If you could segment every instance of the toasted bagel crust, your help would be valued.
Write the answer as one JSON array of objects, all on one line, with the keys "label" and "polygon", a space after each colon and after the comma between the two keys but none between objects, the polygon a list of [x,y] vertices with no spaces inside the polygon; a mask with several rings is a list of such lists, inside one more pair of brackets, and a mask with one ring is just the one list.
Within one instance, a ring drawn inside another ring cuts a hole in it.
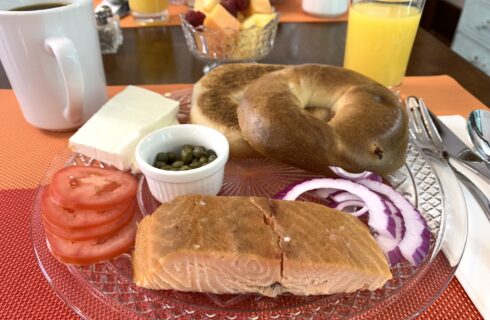
[{"label": "toasted bagel crust", "polygon": [[331,175],[330,166],[339,166],[350,172],[371,171],[381,174],[391,173],[403,165],[408,143],[408,118],[405,110],[396,96],[388,89],[367,77],[343,68],[321,65],[280,66],[253,64],[222,65],[198,81],[194,90],[190,121],[214,127],[224,133],[230,142],[232,155],[246,157],[261,154],[310,171]]}]

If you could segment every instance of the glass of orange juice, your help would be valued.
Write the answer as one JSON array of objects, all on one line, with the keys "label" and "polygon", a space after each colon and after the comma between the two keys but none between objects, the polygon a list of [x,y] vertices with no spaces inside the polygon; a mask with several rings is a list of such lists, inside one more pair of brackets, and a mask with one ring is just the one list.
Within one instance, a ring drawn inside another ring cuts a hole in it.
[{"label": "glass of orange juice", "polygon": [[161,24],[168,20],[169,16],[168,9],[169,5],[168,0],[129,0],[129,6],[132,14],[137,23],[145,25],[148,24]]},{"label": "glass of orange juice", "polygon": [[344,67],[361,73],[390,88],[400,85],[405,74],[410,54],[419,24],[425,0],[400,1],[380,0],[353,0],[349,13],[346,46],[344,58]]}]

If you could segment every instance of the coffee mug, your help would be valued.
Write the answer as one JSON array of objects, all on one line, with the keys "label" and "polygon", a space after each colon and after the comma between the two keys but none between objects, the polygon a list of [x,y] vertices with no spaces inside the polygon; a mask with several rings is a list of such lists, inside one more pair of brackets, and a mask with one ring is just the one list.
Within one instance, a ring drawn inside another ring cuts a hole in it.
[{"label": "coffee mug", "polygon": [[0,59],[19,103],[26,121],[37,128],[55,131],[64,131],[79,127],[89,118],[107,101],[106,84],[94,14],[91,0],[36,0],[1,0],[0,5]]}]

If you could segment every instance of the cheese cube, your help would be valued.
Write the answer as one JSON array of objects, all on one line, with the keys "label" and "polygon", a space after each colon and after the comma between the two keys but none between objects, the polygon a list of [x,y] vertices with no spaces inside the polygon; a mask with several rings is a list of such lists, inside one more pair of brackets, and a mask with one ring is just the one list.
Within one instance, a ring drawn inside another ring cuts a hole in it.
[{"label": "cheese cube", "polygon": [[129,86],[110,100],[79,129],[69,140],[69,145],[72,150],[98,160],[112,165],[120,170],[137,169],[134,153],[137,143],[150,132],[169,125],[178,124],[176,117],[179,107],[179,102],[164,97],[152,91],[133,86]]}]

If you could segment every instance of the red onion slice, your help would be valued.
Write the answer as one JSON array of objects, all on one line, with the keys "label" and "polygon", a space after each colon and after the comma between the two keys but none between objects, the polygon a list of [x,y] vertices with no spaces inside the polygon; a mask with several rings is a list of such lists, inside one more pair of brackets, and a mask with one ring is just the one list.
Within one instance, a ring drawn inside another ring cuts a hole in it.
[{"label": "red onion slice", "polygon": [[282,190],[276,195],[275,199],[290,200],[295,200],[302,194],[308,191],[325,188],[333,188],[347,191],[356,195],[365,203],[369,211],[368,225],[379,235],[384,235],[385,237],[395,239],[396,237],[396,229],[395,222],[389,210],[381,197],[364,186],[352,181],[342,179],[318,178],[291,185]]},{"label": "red onion slice", "polygon": [[[358,217],[368,212],[368,209],[364,202],[360,200],[345,200],[347,201],[340,202],[336,204],[336,205],[331,208],[333,208],[337,210],[346,212],[354,216]],[[347,209],[352,207],[355,208],[359,208],[356,210],[349,210]]]},{"label": "red onion slice", "polygon": [[405,231],[401,240],[398,244],[400,251],[404,258],[408,260],[411,264],[416,266],[421,263],[428,254],[430,247],[430,232],[425,221],[421,216],[420,212],[404,197],[389,186],[382,183],[370,180],[361,180],[357,182],[373,191],[383,195],[389,199],[400,212],[403,218]]},{"label": "red onion slice", "polygon": [[341,191],[343,192],[336,193],[331,195],[330,198],[336,202],[341,203],[339,202],[350,201],[362,201],[360,197],[356,195],[346,191]]},{"label": "red onion slice", "polygon": [[369,171],[365,171],[360,173],[352,173],[345,170],[339,167],[329,166],[329,167],[335,174],[341,178],[342,178],[350,180],[355,181],[363,179],[368,179],[376,181],[382,181],[382,177],[374,173]]}]

